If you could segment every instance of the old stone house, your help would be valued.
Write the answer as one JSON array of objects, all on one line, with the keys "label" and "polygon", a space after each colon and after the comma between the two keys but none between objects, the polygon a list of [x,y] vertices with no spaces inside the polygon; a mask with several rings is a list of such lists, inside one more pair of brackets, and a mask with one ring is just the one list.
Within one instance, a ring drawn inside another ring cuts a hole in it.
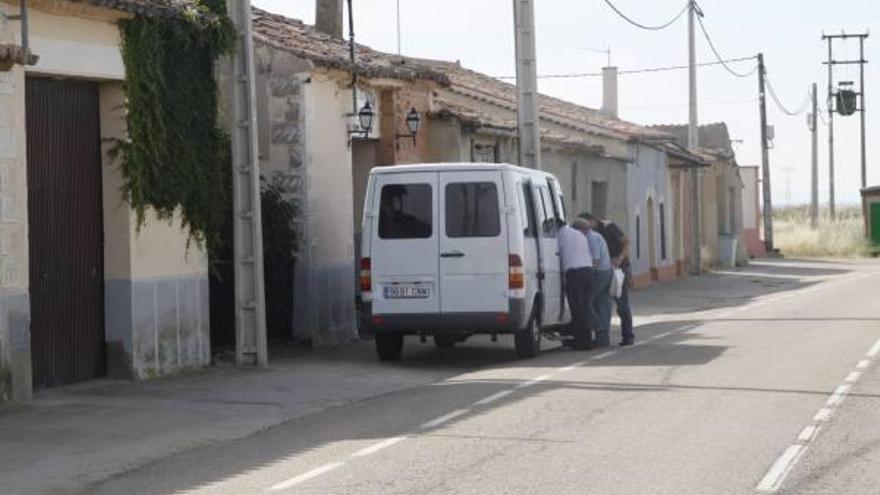
[{"label": "old stone house", "polygon": [[[702,201],[701,205],[703,261],[704,269],[716,266],[731,266],[748,262],[743,237],[742,197],[743,183],[726,123],[716,123],[699,126],[699,137],[700,147],[698,151],[711,165],[703,171],[701,181]],[[675,136],[678,143],[683,146],[687,143],[687,125],[663,125],[654,128]]]},{"label": "old stone house", "polygon": [[[207,365],[210,361],[207,260],[204,250],[190,242],[178,219],[160,222],[150,212],[139,229],[136,216],[122,196],[119,163],[108,153],[111,139],[126,139],[125,96],[122,85],[125,70],[121,54],[119,21],[135,15],[164,15],[175,12],[174,2],[143,0],[35,0],[29,2],[30,49],[39,58],[30,65],[16,65],[0,73],[0,398],[28,399],[33,389],[78,381],[106,375],[142,379]],[[0,4],[0,43],[21,45],[20,22],[6,17],[18,14],[18,1],[2,0]]]}]

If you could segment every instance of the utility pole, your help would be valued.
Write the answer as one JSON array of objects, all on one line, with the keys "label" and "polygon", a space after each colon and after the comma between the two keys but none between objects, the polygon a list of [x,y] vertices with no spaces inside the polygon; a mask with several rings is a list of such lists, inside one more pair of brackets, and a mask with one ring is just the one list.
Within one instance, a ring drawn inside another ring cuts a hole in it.
[{"label": "utility pole", "polygon": [[810,118],[809,125],[811,132],[811,197],[810,214],[811,226],[814,230],[818,227],[819,205],[818,166],[818,129],[817,114],[818,110],[817,99],[817,84],[813,83],[811,87],[812,111]]},{"label": "utility pole", "polygon": [[[861,189],[867,188],[866,150],[865,133],[865,103],[864,66],[867,62],[864,58],[864,41],[870,35],[866,33],[849,34],[844,32],[839,34],[822,35],[822,39],[828,41],[828,61],[823,63],[828,65],[828,101],[829,123],[829,146],[830,196],[829,200],[832,220],[836,219],[834,195],[833,115],[836,111],[842,116],[847,116],[853,113],[853,108],[834,108],[834,96],[843,97],[852,92],[848,91],[834,92],[833,83],[833,69],[835,65],[843,65],[858,64],[860,68],[860,88],[857,94],[861,101],[857,109],[861,114]],[[858,38],[860,51],[858,60],[835,60],[833,56],[833,40],[847,40],[852,38]]]},{"label": "utility pole", "polygon": [[828,78],[827,101],[828,119],[829,145],[829,210],[830,218],[832,222],[836,220],[835,198],[834,175],[834,103],[833,95],[834,93],[833,84],[833,69],[832,38],[823,36],[823,39],[827,39],[828,43]]},{"label": "utility pole", "polygon": [[[695,1],[690,0],[688,8],[688,44],[689,76],[689,109],[688,132],[688,148],[693,151],[699,147],[698,111],[697,102],[697,82],[695,36],[695,15],[703,15],[698,9]],[[701,258],[702,252],[702,214],[701,169],[696,166],[692,168],[690,177],[691,183],[690,192],[691,212],[692,216],[691,227],[691,238],[692,236],[689,272],[693,275],[700,275],[702,266]]]},{"label": "utility pole", "polygon": [[786,203],[790,205],[792,202],[792,172],[795,170],[791,167],[784,167],[783,171],[785,175],[785,193]]},{"label": "utility pole", "polygon": [[860,54],[859,58],[860,72],[860,98],[861,102],[860,109],[860,121],[861,167],[861,186],[862,190],[867,188],[866,148],[865,133],[865,93],[864,70],[864,66],[867,62],[864,58],[864,40],[869,35],[865,32],[864,36],[859,36]]},{"label": "utility pole", "polygon": [[765,85],[765,70],[763,53],[758,53],[759,100],[761,149],[762,161],[762,178],[763,208],[764,238],[767,253],[771,255],[775,252],[774,247],[771,188],[769,164],[769,148],[767,134],[766,100]]},{"label": "utility pole", "polygon": [[237,365],[267,365],[267,341],[265,307],[261,204],[259,172],[255,82],[250,0],[226,0],[229,16],[236,30],[235,51],[230,61],[229,72],[232,99],[230,107],[231,120],[234,247],[236,353]]},{"label": "utility pole", "polygon": [[517,98],[517,111],[519,146],[519,166],[541,170],[541,157],[536,58],[534,12],[534,5],[532,0],[513,0],[515,28],[516,74]]}]

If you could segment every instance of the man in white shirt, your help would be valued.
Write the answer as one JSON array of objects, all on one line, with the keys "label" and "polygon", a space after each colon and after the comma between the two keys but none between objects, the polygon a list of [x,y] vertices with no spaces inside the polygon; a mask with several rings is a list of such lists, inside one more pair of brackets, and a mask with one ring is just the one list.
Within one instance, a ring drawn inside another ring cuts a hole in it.
[{"label": "man in white shirt", "polygon": [[563,224],[559,229],[557,235],[562,267],[564,273],[566,294],[572,316],[572,330],[573,338],[569,345],[575,350],[587,350],[593,348],[589,327],[591,301],[589,300],[591,276],[593,269],[593,260],[588,240],[580,230],[589,227],[584,219],[576,219],[571,226]]}]

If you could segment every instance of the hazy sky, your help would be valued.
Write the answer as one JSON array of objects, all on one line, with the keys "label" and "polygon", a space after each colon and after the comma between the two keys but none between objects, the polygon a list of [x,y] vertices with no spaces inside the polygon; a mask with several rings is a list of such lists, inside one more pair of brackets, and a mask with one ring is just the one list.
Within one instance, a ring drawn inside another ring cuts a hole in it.
[{"label": "hazy sky", "polygon": [[[820,63],[827,58],[827,45],[820,39],[823,32],[871,30],[878,32],[866,41],[866,77],[868,183],[880,185],[880,146],[871,146],[880,125],[871,110],[880,109],[880,58],[876,58],[880,32],[880,2],[869,0],[701,0],[705,26],[724,58],[737,58],[763,52],[770,80],[783,104],[793,111],[800,107],[812,82],[819,83],[819,106],[824,109],[828,70]],[[607,61],[606,55],[590,50],[611,47],[612,63],[624,70],[685,64],[687,60],[687,25],[685,17],[663,31],[645,31],[631,26],[611,11],[602,0],[536,0],[538,74],[597,73]],[[401,0],[402,50],[405,55],[460,61],[464,66],[492,75],[504,76],[514,74],[512,0]],[[760,164],[757,75],[737,79],[718,65],[698,69],[699,122],[727,122],[733,138],[743,140],[735,147],[740,165]],[[768,98],[768,121],[775,126],[775,146],[770,152],[774,201],[778,204],[808,202],[810,184],[810,139],[806,115],[786,116]],[[685,123],[687,119],[687,70],[620,76],[619,99],[621,117],[642,124]],[[859,117],[835,118],[835,158],[838,201],[852,203],[859,201]],[[354,0],[355,30],[358,41],[379,50],[397,52],[395,0]],[[573,79],[544,79],[539,81],[540,91],[597,109],[601,104],[601,78],[590,77]],[[614,0],[619,9],[644,24],[661,24],[675,15],[685,5],[685,0]],[[251,0],[264,9],[313,23],[315,0]],[[820,199],[824,204],[828,196],[828,129],[820,123]],[[835,46],[835,58],[859,58],[856,40]],[[858,66],[838,66],[835,80],[858,80]],[[700,62],[715,59],[698,29],[697,57]],[[746,61],[733,67],[747,73],[755,64]]]}]

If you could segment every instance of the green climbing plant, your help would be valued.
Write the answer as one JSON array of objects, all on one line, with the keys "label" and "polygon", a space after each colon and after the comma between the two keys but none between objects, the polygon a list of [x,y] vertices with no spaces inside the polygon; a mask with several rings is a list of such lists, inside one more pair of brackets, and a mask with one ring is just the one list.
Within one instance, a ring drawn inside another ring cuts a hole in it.
[{"label": "green climbing plant", "polygon": [[224,221],[230,199],[230,162],[229,139],[218,123],[219,101],[215,66],[220,57],[232,53],[236,31],[226,15],[224,0],[191,0],[179,14],[171,16],[137,16],[120,22],[122,38],[122,56],[126,71],[124,86],[127,101],[126,116],[129,139],[119,142],[117,148],[122,154],[123,191],[142,224],[148,208],[152,208],[160,219],[169,219],[179,210],[183,223],[193,239],[210,243],[222,242]]}]

